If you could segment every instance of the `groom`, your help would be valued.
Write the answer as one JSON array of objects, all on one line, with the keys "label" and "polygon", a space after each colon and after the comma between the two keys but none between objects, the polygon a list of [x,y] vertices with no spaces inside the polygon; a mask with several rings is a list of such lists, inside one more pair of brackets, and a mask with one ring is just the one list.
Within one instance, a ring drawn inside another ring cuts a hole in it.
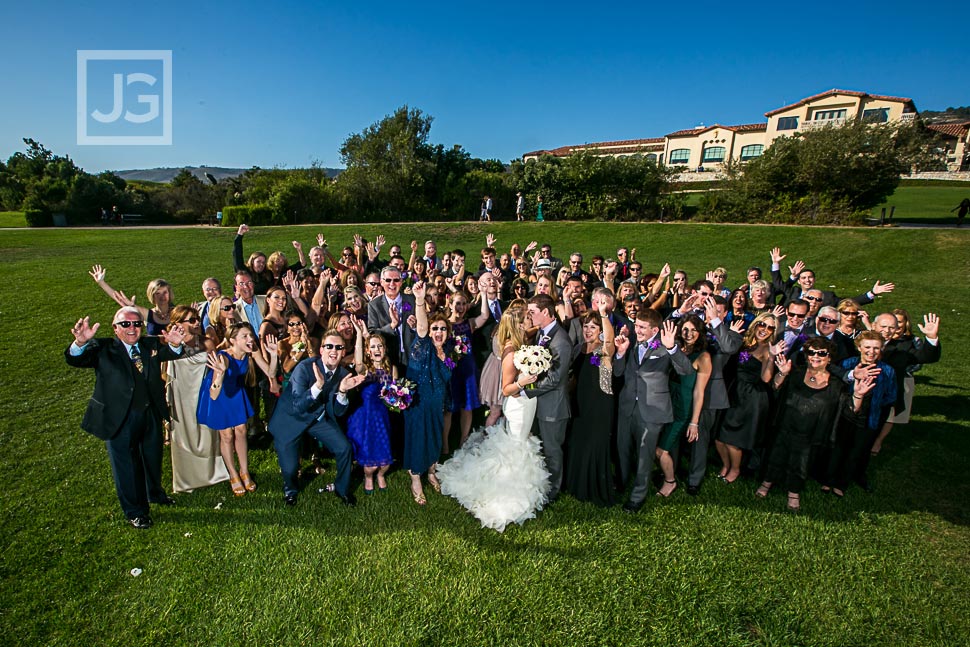
[{"label": "groom", "polygon": [[537,398],[536,415],[547,469],[550,473],[549,503],[553,502],[559,494],[563,472],[563,444],[565,439],[567,423],[570,417],[569,397],[567,392],[569,368],[571,364],[573,347],[567,331],[555,319],[555,303],[549,295],[539,294],[529,299],[528,310],[534,325],[539,327],[537,343],[550,349],[553,363],[549,371],[535,383],[535,388],[522,391],[528,398]]},{"label": "groom", "polygon": [[320,357],[304,359],[294,370],[287,388],[281,396],[269,424],[269,431],[273,437],[284,484],[284,503],[288,506],[295,506],[298,490],[299,450],[304,432],[320,442],[335,455],[337,466],[337,476],[334,483],[334,492],[347,506],[353,506],[356,501],[349,489],[352,460],[352,448],[338,420],[346,411],[349,403],[348,392],[357,387],[366,376],[355,376],[339,364],[345,352],[343,338],[334,332],[326,335],[320,348]]}]

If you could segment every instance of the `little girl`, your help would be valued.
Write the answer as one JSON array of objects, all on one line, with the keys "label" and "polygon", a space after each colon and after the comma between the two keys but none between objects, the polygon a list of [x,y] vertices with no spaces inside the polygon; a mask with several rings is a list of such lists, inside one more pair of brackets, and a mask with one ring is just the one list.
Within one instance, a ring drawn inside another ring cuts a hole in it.
[{"label": "little girl", "polygon": [[385,380],[397,379],[397,368],[391,366],[383,336],[378,333],[368,336],[366,324],[354,317],[352,321],[357,331],[355,349],[355,364],[358,375],[366,375],[361,391],[361,401],[349,417],[347,435],[353,446],[355,460],[364,470],[364,494],[374,494],[374,477],[376,472],[378,490],[383,491],[388,487],[385,477],[392,461],[389,431],[391,427],[389,412],[379,396]]},{"label": "little girl", "polygon": [[[255,386],[257,380],[253,362],[270,378],[270,391],[275,394],[279,393],[278,383],[270,376],[275,376],[278,359],[278,349],[275,337],[267,336],[264,346],[269,355],[268,361],[259,353],[253,328],[247,323],[236,323],[230,327],[222,350],[208,353],[207,365],[211,370],[203,379],[197,413],[198,422],[219,431],[221,454],[230,475],[230,484],[234,495],[240,496],[256,490],[256,485],[248,471],[248,448],[246,432],[246,421],[255,414],[253,407],[246,393],[246,386]],[[238,458],[239,471],[234,467],[233,448]]]}]

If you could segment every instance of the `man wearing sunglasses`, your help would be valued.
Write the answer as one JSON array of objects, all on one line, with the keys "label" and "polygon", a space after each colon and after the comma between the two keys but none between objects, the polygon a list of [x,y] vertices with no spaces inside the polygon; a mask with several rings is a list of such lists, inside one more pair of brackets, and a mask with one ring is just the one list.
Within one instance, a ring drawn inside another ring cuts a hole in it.
[{"label": "man wearing sunglasses", "polygon": [[379,276],[385,294],[368,302],[368,330],[372,333],[379,332],[384,336],[390,362],[401,367],[406,367],[408,362],[408,353],[414,341],[416,322],[414,316],[415,301],[413,295],[402,294],[402,272],[393,265],[384,268]]},{"label": "man wearing sunglasses", "polygon": [[[788,280],[783,280],[780,272],[781,262],[788,255],[782,255],[779,247],[774,247],[770,253],[772,263],[771,268],[772,288],[783,297],[783,304],[793,299],[799,298],[804,300],[807,293],[815,288],[816,282],[816,276],[814,270],[808,269],[803,261],[799,260],[789,267],[789,276]],[[852,298],[860,307],[874,302],[876,296],[894,291],[894,283],[881,283],[878,279],[870,290]],[[830,290],[821,290],[822,301],[819,305],[835,306],[843,299]]]},{"label": "man wearing sunglasses", "polygon": [[269,424],[269,430],[273,437],[284,485],[284,503],[288,506],[295,505],[299,489],[298,479],[299,451],[304,433],[308,434],[321,443],[335,456],[337,473],[332,490],[346,506],[355,506],[356,500],[350,489],[350,479],[352,464],[352,450],[341,421],[349,404],[349,393],[365,379],[365,375],[354,376],[340,362],[344,355],[345,342],[339,334],[328,334],[321,344],[319,357],[305,359],[294,369],[287,388],[281,395]]},{"label": "man wearing sunglasses", "polygon": [[90,325],[88,317],[79,320],[71,330],[75,340],[65,352],[67,365],[79,368],[93,368],[96,376],[95,389],[81,424],[82,429],[104,441],[108,452],[118,498],[129,524],[136,529],[148,529],[153,525],[149,504],[170,505],[174,503],[161,487],[162,447],[162,420],[169,416],[161,373],[161,362],[179,359],[182,355],[183,329],[176,323],[165,337],[143,337],[144,322],[138,308],[127,306],[116,311],[112,324],[115,337],[111,339],[94,337],[101,324]]}]

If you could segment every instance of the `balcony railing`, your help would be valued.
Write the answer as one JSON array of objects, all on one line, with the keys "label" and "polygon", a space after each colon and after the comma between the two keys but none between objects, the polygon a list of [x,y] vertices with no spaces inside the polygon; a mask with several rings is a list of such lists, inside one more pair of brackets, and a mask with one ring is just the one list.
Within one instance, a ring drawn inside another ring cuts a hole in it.
[{"label": "balcony railing", "polygon": [[819,129],[828,126],[841,126],[845,124],[846,120],[845,118],[836,118],[832,119],[826,119],[807,121],[803,122],[801,130],[808,131]]}]

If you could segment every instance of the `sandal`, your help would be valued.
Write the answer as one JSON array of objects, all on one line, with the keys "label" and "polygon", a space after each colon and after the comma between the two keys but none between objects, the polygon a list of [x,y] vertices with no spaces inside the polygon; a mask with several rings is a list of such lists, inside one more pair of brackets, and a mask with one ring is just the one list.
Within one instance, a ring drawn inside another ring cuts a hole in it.
[{"label": "sandal", "polygon": [[246,489],[239,478],[232,478],[230,481],[231,488],[233,493],[236,497],[240,497],[245,495]]},{"label": "sandal", "polygon": [[760,498],[766,498],[772,486],[772,484],[766,482],[762,482],[762,483],[756,491],[755,495]]},{"label": "sandal", "polygon": [[787,507],[789,511],[796,512],[800,512],[800,495],[795,493],[789,493],[788,498]]},{"label": "sandal", "polygon": [[422,490],[419,489],[416,493],[412,485],[411,492],[415,502],[419,505],[424,506],[427,501]]},{"label": "sandal", "polygon": [[428,477],[428,481],[436,493],[441,493],[441,485],[439,481],[434,473],[429,472]]},{"label": "sandal", "polygon": [[672,480],[668,480],[664,479],[665,484],[674,484],[674,486],[666,495],[661,491],[657,491],[656,496],[665,498],[669,498],[677,489],[678,487],[676,479]]},{"label": "sandal", "polygon": [[244,473],[240,475],[241,479],[246,491],[251,492],[255,492],[257,488],[255,481],[251,477],[249,473]]}]

